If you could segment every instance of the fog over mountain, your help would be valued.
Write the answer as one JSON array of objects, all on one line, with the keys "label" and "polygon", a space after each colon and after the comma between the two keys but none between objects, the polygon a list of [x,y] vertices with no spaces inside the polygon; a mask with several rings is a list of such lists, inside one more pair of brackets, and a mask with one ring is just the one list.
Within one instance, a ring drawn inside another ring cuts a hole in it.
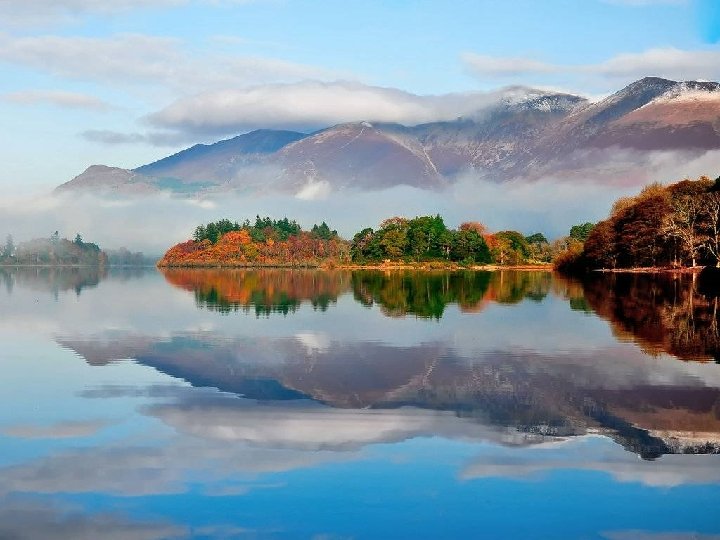
[{"label": "fog over mountain", "polygon": [[324,219],[346,237],[389,216],[442,214],[451,227],[468,220],[482,221],[492,230],[514,229],[529,234],[540,230],[550,238],[565,235],[574,223],[604,219],[616,198],[635,193],[646,183],[675,181],[685,177],[720,174],[720,84],[693,81],[680,83],[658,78],[645,78],[595,103],[578,96],[515,87],[478,97],[431,100],[433,115],[464,111],[465,117],[409,126],[361,119],[309,133],[291,130],[260,129],[211,144],[198,144],[176,154],[131,170],[96,164],[52,193],[29,197],[4,197],[0,202],[0,235],[12,233],[17,241],[46,236],[56,230],[71,238],[78,232],[105,248],[125,247],[160,255],[170,245],[189,238],[196,224],[226,217],[241,220],[259,215],[296,218],[306,229]]},{"label": "fog over mountain", "polygon": [[[106,194],[146,194],[166,191],[186,195],[281,192],[303,198],[319,198],[344,190],[369,191],[404,186],[442,192],[468,175],[487,182],[532,181],[550,177],[572,182],[587,181],[605,184],[639,185],[651,180],[664,180],[655,176],[668,151],[684,162],[700,159],[708,152],[720,149],[720,84],[713,82],[679,82],[648,76],[595,103],[576,95],[517,87],[480,96],[402,96],[409,111],[398,110],[398,96],[390,93],[393,114],[379,104],[375,115],[305,133],[298,131],[260,129],[209,145],[195,145],[176,154],[132,170],[95,165],[56,189],[60,192],[98,192]],[[228,95],[223,111],[217,110],[217,100],[206,100],[203,95],[179,101],[149,119],[166,127],[206,129],[257,124],[246,99]],[[286,125],[307,125],[322,119],[322,111],[292,112],[286,103],[278,103],[276,113],[286,118]],[[396,118],[443,118],[410,126],[386,120]],[[348,117],[354,114],[373,115],[372,109],[355,107],[348,99]],[[278,118],[270,115],[268,125],[278,125]],[[328,98],[345,99],[333,92]]]}]

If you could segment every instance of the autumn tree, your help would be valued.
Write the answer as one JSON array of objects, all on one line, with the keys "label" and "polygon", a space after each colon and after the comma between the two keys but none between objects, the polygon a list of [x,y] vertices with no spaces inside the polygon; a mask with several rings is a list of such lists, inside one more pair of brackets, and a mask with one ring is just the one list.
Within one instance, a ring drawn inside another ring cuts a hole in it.
[{"label": "autumn tree", "polygon": [[[720,190],[714,190],[707,193],[704,198],[706,212],[707,222],[704,233],[707,238],[706,247],[708,251],[716,260],[716,266],[720,267]],[[715,182],[720,186],[720,178]]]},{"label": "autumn tree", "polygon": [[465,222],[461,223],[459,227],[459,231],[475,231],[478,235],[483,236],[489,233],[487,227],[483,223],[475,221],[470,222]]},{"label": "autumn tree", "polygon": [[670,203],[672,211],[667,215],[663,224],[663,230],[667,235],[678,239],[684,252],[691,262],[694,268],[697,264],[697,259],[708,237],[700,227],[706,211],[704,196],[711,187],[709,180],[702,179],[697,182],[686,180],[673,185],[670,189]]},{"label": "autumn tree", "polygon": [[605,220],[596,224],[584,244],[583,252],[586,260],[591,267],[598,268],[615,268],[618,262],[617,237],[613,221],[611,220]]},{"label": "autumn tree", "polygon": [[714,262],[717,266],[720,253],[720,190],[716,189],[720,184],[704,176],[697,180],[684,180],[668,186],[653,184],[646,187],[636,197],[626,197],[616,202],[608,219],[598,223],[588,236],[583,252],[584,261],[590,268],[600,268],[681,265],[685,263],[695,266],[699,263]]}]

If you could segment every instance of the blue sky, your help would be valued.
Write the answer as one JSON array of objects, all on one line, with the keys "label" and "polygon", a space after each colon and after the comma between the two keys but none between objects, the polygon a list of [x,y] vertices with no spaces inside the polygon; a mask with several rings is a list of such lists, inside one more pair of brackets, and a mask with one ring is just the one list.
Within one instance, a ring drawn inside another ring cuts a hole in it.
[{"label": "blue sky", "polygon": [[[332,122],[371,119],[411,122],[427,120],[427,111],[418,113],[417,95],[484,92],[515,84],[558,89],[597,98],[643,76],[656,75],[679,79],[720,79],[720,3],[716,0],[652,0],[442,1],[216,0],[3,0],[0,4],[0,112],[5,128],[0,136],[2,166],[0,184],[18,194],[63,183],[94,162],[133,168],[196,142],[211,141],[260,126],[309,129]],[[449,114],[447,106],[433,115]]]}]

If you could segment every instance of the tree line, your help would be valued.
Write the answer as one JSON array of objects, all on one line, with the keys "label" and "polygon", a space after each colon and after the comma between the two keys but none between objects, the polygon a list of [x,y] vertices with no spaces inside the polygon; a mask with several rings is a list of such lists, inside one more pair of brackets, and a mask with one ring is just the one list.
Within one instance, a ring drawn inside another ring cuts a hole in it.
[{"label": "tree line", "polygon": [[191,241],[174,246],[160,263],[169,266],[220,264],[314,265],[328,261],[355,264],[448,262],[467,266],[488,264],[511,265],[553,263],[558,270],[571,271],[606,268],[657,267],[686,267],[700,264],[720,266],[720,178],[713,181],[704,176],[696,180],[683,180],[667,186],[655,183],[646,187],[636,196],[622,198],[615,203],[608,218],[598,223],[587,222],[574,225],[568,235],[550,243],[542,233],[526,235],[514,230],[492,232],[480,222],[464,222],[456,229],[449,228],[439,214],[409,218],[396,216],[383,220],[377,229],[364,228],[346,242],[324,222],[304,232],[296,220],[255,217],[255,221],[233,222],[226,219],[198,226]]},{"label": "tree line", "polygon": [[595,225],[589,222],[572,226],[569,235],[550,243],[544,234],[537,232],[526,236],[519,231],[511,230],[492,232],[481,222],[464,222],[456,229],[449,229],[440,215],[413,218],[395,217],[383,221],[378,229],[367,228],[354,235],[350,249],[352,260],[357,263],[374,263],[386,260],[408,262],[448,261],[467,265],[484,264],[515,265],[551,263],[559,253],[566,251],[569,245],[581,244]]},{"label": "tree line", "polygon": [[85,242],[80,234],[76,235],[74,240],[61,238],[58,231],[54,231],[48,238],[41,238],[15,244],[12,235],[8,235],[4,244],[0,250],[0,264],[7,265],[64,265],[87,266],[102,266],[107,264],[107,256],[96,243]]},{"label": "tree line", "polygon": [[562,270],[605,269],[643,267],[694,267],[698,265],[720,265],[720,177],[714,181],[704,175],[696,180],[686,179],[666,186],[655,183],[644,188],[638,195],[619,199],[613,206],[609,216],[594,227],[581,245],[569,246],[556,260],[556,266]]},{"label": "tree line", "polygon": [[[206,240],[214,244],[227,233],[232,232],[247,231],[253,242],[264,242],[269,239],[276,241],[287,241],[289,237],[299,235],[303,230],[296,220],[290,220],[286,217],[276,220],[269,217],[262,218],[258,215],[253,223],[248,219],[241,223],[227,219],[223,219],[196,227],[193,236],[193,241],[200,242]],[[313,236],[325,240],[329,240],[338,236],[337,231],[333,230],[323,221],[320,225],[315,224],[310,232]]]},{"label": "tree line", "polygon": [[271,265],[313,265],[329,261],[341,264],[375,264],[388,261],[406,263],[440,261],[467,265],[490,264],[513,265],[531,263],[550,263],[558,244],[551,245],[541,232],[526,236],[517,231],[509,230],[492,233],[480,222],[464,222],[456,229],[448,228],[440,214],[412,218],[394,217],[384,220],[377,229],[366,228],[354,235],[351,241],[344,240],[324,222],[305,232],[296,220],[255,216],[255,221],[246,220],[241,222],[224,219],[195,227],[192,240],[176,245],[168,251],[160,262],[160,266],[203,266],[216,264],[234,266]]},{"label": "tree line", "polygon": [[197,226],[191,240],[178,244],[168,250],[157,265],[162,266],[317,266],[321,264],[342,264],[349,262],[348,243],[339,237],[337,231],[333,230],[324,222],[314,225],[310,231],[303,231],[297,221],[284,218],[278,219],[256,216],[255,221],[246,220],[241,222],[225,219]]}]

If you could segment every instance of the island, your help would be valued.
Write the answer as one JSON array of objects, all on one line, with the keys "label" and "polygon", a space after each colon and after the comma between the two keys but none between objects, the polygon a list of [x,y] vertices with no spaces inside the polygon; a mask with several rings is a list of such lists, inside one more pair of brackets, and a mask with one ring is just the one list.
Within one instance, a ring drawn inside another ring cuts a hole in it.
[{"label": "island", "polygon": [[16,245],[12,236],[8,235],[5,244],[0,250],[0,265],[7,266],[80,266],[100,267],[108,265],[108,256],[97,244],[90,242],[85,242],[79,233],[73,241],[60,237],[59,232],[55,231],[49,238],[40,238],[22,242]]},{"label": "island", "polygon": [[546,267],[551,264],[553,248],[542,233],[525,236],[517,231],[501,231],[492,233],[480,222],[464,222],[456,229],[449,229],[440,214],[411,218],[393,217],[383,220],[378,229],[365,228],[354,235],[351,241],[343,239],[324,222],[305,232],[295,220],[256,217],[255,222],[245,221],[241,223],[227,219],[198,226],[192,238],[169,249],[157,264],[161,267],[385,267],[435,268],[486,267],[492,265]]}]

